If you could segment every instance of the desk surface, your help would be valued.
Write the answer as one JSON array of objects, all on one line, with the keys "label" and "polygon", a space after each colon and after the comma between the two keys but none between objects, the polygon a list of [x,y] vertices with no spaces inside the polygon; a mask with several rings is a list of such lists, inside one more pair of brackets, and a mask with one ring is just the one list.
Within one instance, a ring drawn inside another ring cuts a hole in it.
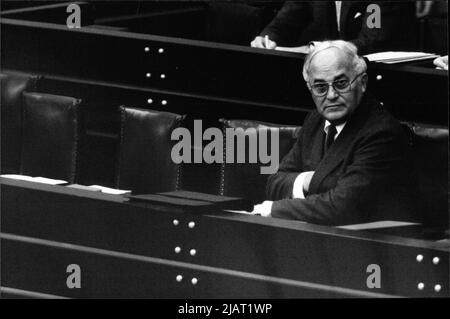
[{"label": "desk surface", "polygon": [[[215,105],[219,100],[239,105],[255,116],[254,107],[267,108],[267,118],[259,120],[271,121],[281,109],[288,113],[296,109],[299,116],[314,107],[309,92],[304,84],[300,70],[304,56],[296,53],[259,49],[228,44],[111,30],[99,30],[90,26],[68,31],[66,26],[57,24],[4,18],[1,22],[3,31],[2,46],[9,49],[2,51],[3,68],[35,73],[53,77],[96,81],[131,87],[152,89],[154,94],[165,91],[160,98],[172,101],[163,108],[169,111],[190,113],[192,107],[186,107],[186,101],[171,102],[177,98],[188,94]],[[380,63],[369,63],[369,88],[395,116],[402,120],[433,124],[445,125],[448,106],[448,72],[414,62],[405,64],[387,65]],[[148,78],[142,73],[143,68],[167,75],[163,81],[156,77]],[[71,50],[75,40],[83,50]],[[121,61],[121,72],[116,72],[117,61]],[[147,98],[135,103],[146,105]],[[154,54],[162,47],[164,54]],[[145,54],[144,47],[150,48],[150,53]],[[219,117],[221,109],[215,109]],[[126,48],[119,51],[111,48]],[[33,51],[33,57],[28,56]]]},{"label": "desk surface", "polygon": [[[222,212],[213,212],[206,214],[193,214],[168,211],[161,207],[137,206],[123,199],[113,199],[110,195],[94,194],[84,191],[20,181],[8,181],[1,179],[2,209],[2,283],[3,287],[69,297],[239,298],[368,297],[399,296],[434,297],[448,295],[448,249],[438,243],[273,219]],[[65,286],[65,266],[78,263],[86,276],[84,289],[72,290]],[[378,265],[381,270],[381,287],[376,289],[367,287],[369,265]],[[422,290],[417,288],[418,280],[424,283],[426,288]],[[442,289],[437,293],[434,288],[438,283]],[[437,264],[432,263],[434,257],[440,258]],[[192,284],[192,278],[196,278],[196,284]],[[420,254],[424,260],[418,261]]]}]

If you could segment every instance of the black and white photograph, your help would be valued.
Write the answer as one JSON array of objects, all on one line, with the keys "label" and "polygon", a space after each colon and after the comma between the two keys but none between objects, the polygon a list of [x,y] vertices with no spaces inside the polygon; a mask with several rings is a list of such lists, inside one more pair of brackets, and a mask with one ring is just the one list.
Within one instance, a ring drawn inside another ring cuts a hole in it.
[{"label": "black and white photograph", "polygon": [[191,318],[267,318],[281,309],[276,301],[418,298],[450,298],[448,78],[448,1],[208,0],[91,0],[79,1],[1,0],[0,5],[1,158],[0,187],[0,299],[171,299],[164,317]]}]

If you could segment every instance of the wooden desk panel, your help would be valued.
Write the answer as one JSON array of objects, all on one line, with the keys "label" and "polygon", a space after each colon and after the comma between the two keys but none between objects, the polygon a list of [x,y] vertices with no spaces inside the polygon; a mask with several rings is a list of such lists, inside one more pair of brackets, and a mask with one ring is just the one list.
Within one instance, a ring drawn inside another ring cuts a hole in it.
[{"label": "wooden desk panel", "polygon": [[[121,258],[125,255],[141,256],[153,265],[156,259],[158,264],[191,269],[187,276],[194,276],[208,288],[187,292],[189,297],[231,296],[233,291],[250,280],[252,284],[242,293],[254,297],[266,297],[347,296],[372,296],[385,295],[427,297],[447,296],[449,278],[448,269],[449,251],[432,242],[346,230],[297,222],[221,212],[201,215],[170,211],[162,207],[142,207],[129,202],[113,201],[108,198],[90,198],[92,194],[83,195],[81,190],[71,194],[62,186],[48,186],[2,179],[2,238],[12,245],[18,246],[16,256],[3,259],[7,263],[11,258],[26,259],[30,251],[46,254],[48,249],[59,253],[48,252],[51,260],[58,260],[65,244],[86,247],[86,251],[69,248],[71,254],[75,252],[89,255],[97,249],[109,252],[108,258]],[[369,264],[378,264],[381,269],[381,289],[369,289],[366,285],[368,274],[366,270]],[[4,265],[3,269],[13,269],[11,273],[2,273],[12,282],[20,279],[19,266]],[[160,280],[172,280],[178,271],[171,271]],[[443,288],[438,294],[432,290],[437,283]],[[425,289],[421,291],[416,288],[419,282],[425,283]],[[126,263],[118,267],[124,271],[131,267]],[[433,257],[439,257],[440,261],[436,266],[432,262]],[[424,258],[422,262],[415,260],[420,253]],[[58,295],[53,289],[43,292]],[[174,296],[187,293],[174,291]],[[180,253],[175,253],[175,247],[180,247]],[[86,261],[92,257],[79,257]],[[98,261],[100,268],[103,263],[108,261]],[[26,289],[22,286],[10,288]],[[159,295],[156,290],[151,296]],[[166,296],[163,289],[160,296]],[[35,290],[33,286],[25,290]],[[120,286],[120,282],[111,284]],[[111,273],[118,271],[115,267]]]}]

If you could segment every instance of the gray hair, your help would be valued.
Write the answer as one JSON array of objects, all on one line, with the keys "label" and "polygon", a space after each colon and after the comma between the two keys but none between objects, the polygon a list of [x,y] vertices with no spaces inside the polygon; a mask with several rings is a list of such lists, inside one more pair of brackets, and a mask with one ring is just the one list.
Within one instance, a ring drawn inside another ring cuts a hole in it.
[{"label": "gray hair", "polygon": [[326,49],[332,48],[336,48],[340,50],[348,56],[350,64],[355,72],[359,74],[365,72],[367,69],[367,65],[364,59],[358,55],[357,48],[353,43],[341,40],[335,40],[333,41],[311,42],[310,47],[310,51],[306,57],[304,62],[303,69],[303,77],[306,82],[309,82],[310,65],[313,58],[316,54]]}]

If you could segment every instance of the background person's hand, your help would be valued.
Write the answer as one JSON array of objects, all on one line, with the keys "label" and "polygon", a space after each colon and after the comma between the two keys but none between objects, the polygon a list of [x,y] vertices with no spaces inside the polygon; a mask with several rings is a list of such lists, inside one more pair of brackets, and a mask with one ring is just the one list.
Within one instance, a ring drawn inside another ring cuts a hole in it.
[{"label": "background person's hand", "polygon": [[254,206],[254,210],[253,210],[252,214],[260,215],[264,217],[270,217],[273,201],[269,201],[267,200],[262,203]]},{"label": "background person's hand", "polygon": [[[273,49],[277,46],[276,42],[269,39],[266,41],[265,37],[259,36],[257,36],[251,43],[251,47],[260,48]],[[267,43],[267,47],[266,45]]]},{"label": "background person's hand", "polygon": [[448,69],[448,55],[444,56],[442,56],[437,58],[433,61],[434,65],[439,69],[449,70]]}]

